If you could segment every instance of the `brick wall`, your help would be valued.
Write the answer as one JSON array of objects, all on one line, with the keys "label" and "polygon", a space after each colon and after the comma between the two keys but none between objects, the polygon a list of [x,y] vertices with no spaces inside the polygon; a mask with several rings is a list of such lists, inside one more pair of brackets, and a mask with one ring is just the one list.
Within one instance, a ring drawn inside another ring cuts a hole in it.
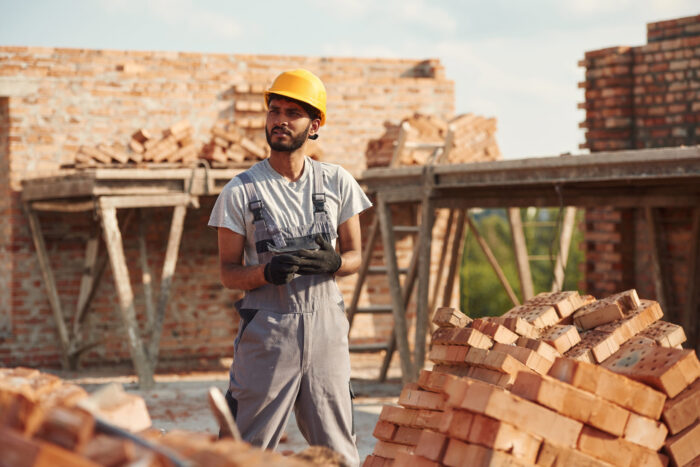
[{"label": "brick wall", "polygon": [[[451,118],[454,112],[454,87],[437,60],[398,60],[214,54],[17,47],[0,47],[0,169],[2,233],[0,240],[0,364],[56,366],[60,363],[58,338],[25,217],[20,208],[20,188],[22,178],[57,171],[61,164],[73,162],[76,149],[83,144],[123,142],[138,128],[164,128],[184,118],[192,122],[198,141],[208,141],[210,128],[218,118],[235,119],[236,84],[267,84],[283,69],[303,66],[317,73],[326,84],[329,97],[328,121],[318,141],[326,161],[339,163],[358,176],[365,167],[364,153],[368,141],[383,134],[385,122],[395,123],[417,112]],[[216,233],[205,227],[214,197],[202,197],[201,208],[188,210],[161,346],[161,360],[230,357],[238,321],[232,307],[239,294],[225,289],[219,283]],[[40,213],[40,219],[47,238],[47,249],[56,277],[66,322],[71,329],[83,265],[85,242],[97,223],[91,213],[60,214]],[[84,354],[84,365],[130,361],[110,270],[107,266],[85,324],[83,341],[100,343]],[[159,277],[170,221],[170,209],[148,209],[146,232],[151,272]],[[137,242],[137,219],[122,233],[139,320],[143,320],[143,302]],[[343,279],[340,285],[348,301],[355,276]],[[373,326],[359,327],[360,336],[376,334]]]},{"label": "brick wall", "polygon": [[[700,143],[700,15],[647,24],[648,44],[635,47],[616,47],[587,52],[581,64],[586,68],[586,81],[580,84],[585,90],[585,102],[579,106],[586,110],[586,120],[580,125],[586,129],[586,142],[580,146],[595,151],[696,145]],[[639,210],[601,207],[587,210],[585,238],[586,248],[586,291],[600,297],[635,286],[642,297],[656,298],[651,265],[651,251],[645,213]],[[658,216],[661,227],[660,242],[665,253],[661,258],[667,289],[666,317],[677,322],[687,297],[687,259],[692,241],[690,237],[690,209],[659,209]]]}]

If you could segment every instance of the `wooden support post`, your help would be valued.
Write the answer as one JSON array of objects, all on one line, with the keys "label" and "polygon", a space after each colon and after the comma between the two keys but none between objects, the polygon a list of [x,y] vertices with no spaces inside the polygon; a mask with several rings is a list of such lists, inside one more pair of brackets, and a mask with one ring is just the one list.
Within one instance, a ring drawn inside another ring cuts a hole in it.
[{"label": "wooden support post", "polygon": [[364,250],[362,254],[362,260],[354,289],[347,316],[351,330],[353,322],[358,306],[362,287],[358,284],[363,284],[369,269],[375,244],[379,234],[379,219],[376,215],[370,227],[367,242]]},{"label": "wooden support post", "polygon": [[442,306],[459,307],[459,303],[452,303],[453,292],[455,287],[459,288],[460,272],[460,267],[464,248],[465,238],[465,222],[466,210],[460,209],[457,216],[456,222],[456,227],[451,247],[450,246],[451,258],[446,284],[443,295]]},{"label": "wooden support post", "polygon": [[138,209],[139,215],[139,226],[138,239],[140,262],[142,274],[142,281],[147,322],[146,323],[146,329],[152,332],[155,321],[155,311],[153,299],[152,282],[152,276],[148,260],[148,255],[146,241],[147,220],[148,216],[144,215],[144,209]]},{"label": "wooden support post", "polygon": [[688,335],[688,342],[700,353],[700,329],[698,317],[699,312],[698,307],[698,300],[700,277],[700,207],[695,207],[692,211],[691,238],[691,242],[690,254],[688,258],[688,275],[687,294],[683,314],[682,325]]},{"label": "wooden support post", "polygon": [[429,326],[429,312],[428,307],[430,276],[432,233],[435,217],[435,210],[431,199],[434,185],[434,173],[432,164],[424,168],[424,179],[419,236],[418,265],[418,286],[416,304],[416,319],[414,353],[414,373],[411,381],[417,380],[419,371],[423,368],[425,358],[427,334]]},{"label": "wooden support post", "polygon": [[520,282],[523,301],[526,301],[534,296],[534,289],[527,248],[520,211],[520,208],[508,208],[507,211],[510,224],[513,243],[513,249]]},{"label": "wooden support post", "polygon": [[86,243],[84,267],[80,287],[79,294],[76,306],[76,311],[73,320],[73,336],[78,336],[81,322],[89,300],[97,272],[96,268],[99,248],[99,232],[96,228]]},{"label": "wooden support post", "polygon": [[33,242],[36,250],[42,277],[47,293],[49,302],[57,329],[61,348],[61,356],[62,366],[65,370],[69,368],[69,360],[68,356],[69,348],[69,337],[67,327],[64,320],[61,304],[56,285],[54,276],[48,256],[40,224],[38,217],[31,207],[23,202],[23,208],[28,219]]},{"label": "wooden support post", "polygon": [[136,319],[134,304],[134,298],[123,248],[122,238],[117,219],[115,207],[105,206],[110,203],[103,203],[104,198],[100,198],[98,212],[102,225],[104,238],[109,257],[119,301],[119,306],[128,340],[130,352],[139,381],[139,385],[143,388],[149,388],[154,386],[153,368],[148,361],[143,343],[140,337]]},{"label": "wooden support post", "polygon": [[[407,308],[415,285],[417,274],[418,254],[419,244],[416,240],[408,269],[407,275],[405,279],[402,291],[402,297],[404,305],[404,310]],[[380,370],[379,382],[385,382],[392,357],[396,349],[396,345],[397,341],[396,336],[396,332],[395,328],[391,335],[387,349]]]},{"label": "wooden support post", "polygon": [[477,229],[470,216],[467,214],[467,221],[470,228],[490,264],[494,270],[498,278],[514,305],[521,305],[498,262],[484,238],[480,234]]},{"label": "wooden support post", "polygon": [[554,278],[551,289],[552,292],[558,292],[562,290],[565,275],[565,271],[568,260],[569,250],[575,222],[576,212],[576,207],[566,207],[559,242],[559,250],[556,258],[554,274]]},{"label": "wooden support post", "polygon": [[169,299],[173,276],[177,261],[187,207],[186,203],[174,207],[164,263],[161,277],[159,295],[157,304],[155,322],[153,327],[149,344],[149,354],[152,365],[155,367],[158,357],[159,347],[163,324],[165,311]]},{"label": "wooden support post", "polygon": [[661,249],[659,234],[659,225],[657,215],[654,209],[648,206],[644,208],[651,253],[651,257],[656,297],[664,313],[668,315],[670,310],[668,310],[662,270],[660,255]]},{"label": "wooden support post", "polygon": [[382,237],[389,286],[392,302],[392,309],[394,321],[394,331],[400,356],[402,373],[402,379],[405,383],[411,381],[414,373],[407,336],[407,326],[405,314],[405,304],[402,296],[399,275],[391,213],[382,193],[377,193],[377,213],[379,220]]},{"label": "wooden support post", "polygon": [[[433,289],[429,301],[428,310],[434,310],[437,302],[440,298],[441,301],[439,306],[446,306],[442,301],[447,284],[451,278],[447,273],[449,273],[446,263],[452,250],[448,247],[453,241],[453,237],[455,233],[457,225],[455,220],[457,213],[457,209],[450,209],[448,216],[447,225],[444,230],[443,242],[437,269],[433,284]],[[443,285],[443,278],[445,278],[445,282]],[[443,294],[439,294],[442,289]]]}]

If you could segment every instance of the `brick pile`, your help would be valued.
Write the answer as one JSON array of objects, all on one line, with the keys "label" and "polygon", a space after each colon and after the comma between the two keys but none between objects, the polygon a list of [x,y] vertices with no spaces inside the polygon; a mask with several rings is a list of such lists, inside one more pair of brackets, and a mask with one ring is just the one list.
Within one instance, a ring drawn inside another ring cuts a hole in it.
[{"label": "brick pile", "polygon": [[471,320],[455,308],[438,308],[432,321],[438,326],[432,336],[429,358],[434,364],[432,370],[422,370],[418,382],[405,385],[396,406],[384,406],[373,434],[378,441],[372,454],[365,459],[364,467],[411,465],[416,466],[476,466],[509,465],[577,466],[686,465],[700,465],[700,363],[695,352],[679,347],[685,339],[682,327],[659,320],[663,314],[657,302],[639,299],[634,289],[599,300],[573,292],[543,293],[497,317]]},{"label": "brick pile", "polygon": [[227,166],[231,164],[250,162],[261,160],[268,157],[268,147],[265,141],[254,140],[246,136],[238,124],[232,122],[218,121],[211,129],[211,139],[202,149],[201,158],[211,161],[213,167],[223,166]]},{"label": "brick pile", "polygon": [[[89,395],[79,386],[65,382],[55,376],[27,368],[0,368],[0,465],[45,467],[64,466],[76,467],[138,465],[157,467],[174,465],[162,452],[172,454],[194,466],[228,465],[275,466],[299,467],[313,464],[314,458],[325,455],[327,459],[333,459],[332,453],[303,451],[290,457],[256,448],[247,443],[230,439],[219,440],[212,434],[175,431],[164,434],[150,427],[150,419],[145,405],[140,397],[106,388]],[[111,424],[131,432],[136,438],[156,446],[157,450],[148,448],[132,440],[106,432],[96,420],[96,415]],[[123,401],[119,408],[115,407],[115,398]]]},{"label": "brick pile", "polygon": [[[400,129],[404,122],[409,124],[409,130],[406,141],[412,143],[428,143],[443,144],[449,127],[453,128],[454,138],[447,159],[442,163],[461,163],[494,160],[500,159],[501,155],[495,136],[496,130],[496,119],[479,116],[470,113],[461,115],[449,120],[445,120],[435,116],[416,113],[410,117],[404,119],[397,125],[385,123],[385,133],[379,138],[368,142],[366,152],[367,168],[378,167],[390,165],[399,135]],[[402,153],[398,161],[398,165],[425,165],[432,155],[432,150],[407,148]]]}]

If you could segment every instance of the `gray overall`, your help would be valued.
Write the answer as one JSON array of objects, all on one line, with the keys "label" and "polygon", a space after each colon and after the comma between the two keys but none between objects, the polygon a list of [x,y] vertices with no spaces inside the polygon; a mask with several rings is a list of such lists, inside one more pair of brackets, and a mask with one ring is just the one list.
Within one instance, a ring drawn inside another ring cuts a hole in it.
[{"label": "gray overall", "polygon": [[[331,274],[297,275],[290,283],[279,286],[269,284],[247,292],[237,306],[241,318],[238,334],[234,342],[234,358],[230,373],[230,383],[227,399],[243,438],[252,444],[271,449],[276,448],[293,408],[299,429],[309,444],[326,446],[345,456],[350,465],[359,465],[359,456],[355,442],[350,382],[350,367],[348,345],[348,325],[341,294]],[[254,220],[256,249],[260,265],[270,261],[269,243],[278,248],[290,246],[321,233],[329,242],[338,237],[326,213],[322,171],[319,162],[312,161],[314,189],[313,194],[314,220],[312,224],[281,229],[276,225],[256,191],[254,183],[246,173],[238,175],[245,188]]]}]

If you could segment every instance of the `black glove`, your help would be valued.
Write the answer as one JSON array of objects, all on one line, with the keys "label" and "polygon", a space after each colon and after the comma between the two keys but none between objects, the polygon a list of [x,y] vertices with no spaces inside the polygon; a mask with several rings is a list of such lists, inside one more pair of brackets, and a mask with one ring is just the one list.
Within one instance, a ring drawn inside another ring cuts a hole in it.
[{"label": "black glove", "polygon": [[270,283],[276,285],[282,285],[291,281],[299,268],[299,263],[300,259],[292,255],[286,254],[273,256],[269,263],[266,264],[264,271],[264,278]]},{"label": "black glove", "polygon": [[327,273],[332,274],[336,272],[340,267],[342,262],[341,257],[335,250],[331,244],[320,235],[315,236],[316,243],[320,246],[320,250],[313,250],[303,249],[296,252],[295,256],[298,256],[298,273],[304,275]]}]

